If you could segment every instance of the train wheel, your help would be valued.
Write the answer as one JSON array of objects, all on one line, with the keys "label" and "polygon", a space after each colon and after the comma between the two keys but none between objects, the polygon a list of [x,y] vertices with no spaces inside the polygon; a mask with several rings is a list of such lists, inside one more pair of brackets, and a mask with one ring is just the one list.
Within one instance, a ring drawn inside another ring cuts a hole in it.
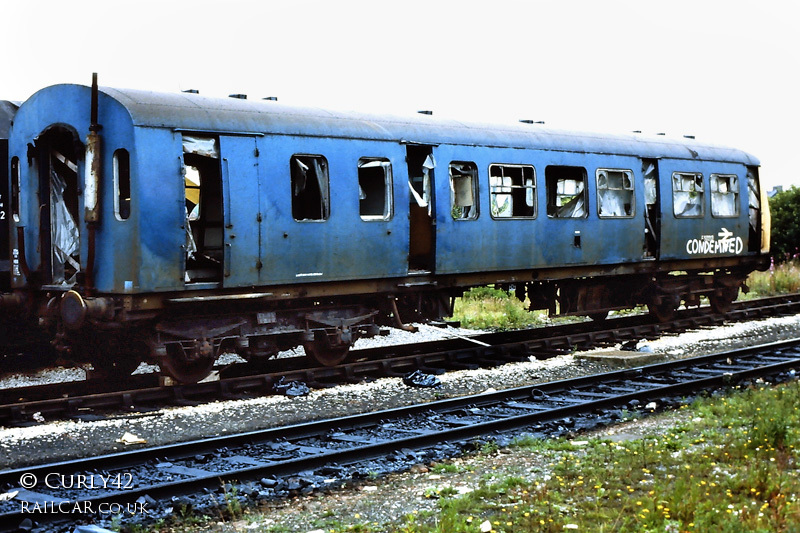
[{"label": "train wheel", "polygon": [[180,343],[174,342],[166,344],[166,355],[159,359],[159,366],[162,373],[172,378],[179,383],[195,383],[205,378],[210,374],[216,359],[213,354],[205,353],[189,353],[182,347]]},{"label": "train wheel", "polygon": [[322,366],[336,366],[345,360],[349,352],[350,344],[345,344],[331,347],[324,337],[317,337],[314,341],[304,343],[303,346],[307,356]]}]

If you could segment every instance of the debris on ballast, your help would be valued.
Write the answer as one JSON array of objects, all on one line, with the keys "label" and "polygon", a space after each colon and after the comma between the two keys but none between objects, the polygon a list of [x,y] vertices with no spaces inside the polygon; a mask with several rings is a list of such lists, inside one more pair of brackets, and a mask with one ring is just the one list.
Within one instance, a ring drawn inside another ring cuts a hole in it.
[{"label": "debris on ballast", "polygon": [[416,370],[403,376],[403,383],[408,386],[428,388],[437,388],[441,386],[441,381],[434,375],[424,373],[418,370]]}]

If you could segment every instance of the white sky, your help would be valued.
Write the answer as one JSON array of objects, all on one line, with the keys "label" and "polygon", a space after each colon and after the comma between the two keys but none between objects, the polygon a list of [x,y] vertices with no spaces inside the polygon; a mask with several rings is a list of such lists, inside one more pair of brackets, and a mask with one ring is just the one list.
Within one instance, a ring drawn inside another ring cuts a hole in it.
[{"label": "white sky", "polygon": [[398,114],[430,108],[436,116],[504,123],[523,119],[544,120],[548,126],[610,132],[641,130],[646,133],[693,134],[700,140],[744,149],[762,160],[762,179],[767,186],[800,184],[797,161],[800,142],[800,36],[788,2],[768,0],[565,0],[543,1],[461,0],[455,1],[259,0],[7,0],[2,3],[2,40],[6,65],[0,78],[0,99],[23,100],[43,86],[64,82],[90,84],[92,72],[98,72],[100,85],[169,91],[194,88],[206,95],[248,94],[251,100],[276,95],[282,103]]}]

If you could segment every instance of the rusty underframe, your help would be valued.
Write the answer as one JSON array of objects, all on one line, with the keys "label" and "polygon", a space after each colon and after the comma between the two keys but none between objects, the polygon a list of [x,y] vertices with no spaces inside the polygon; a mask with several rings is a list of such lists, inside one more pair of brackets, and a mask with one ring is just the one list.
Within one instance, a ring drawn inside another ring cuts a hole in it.
[{"label": "rusty underframe", "polygon": [[[719,309],[729,305],[752,270],[767,268],[762,257],[734,257],[683,261],[649,261],[621,265],[569,266],[556,268],[440,275],[426,274],[395,278],[297,284],[226,290],[187,290],[179,292],[86,296],[75,290],[50,290],[38,299],[23,290],[0,299],[6,307],[16,307],[39,319],[43,332],[49,332],[61,348],[75,356],[103,365],[107,358],[102,351],[110,343],[126,349],[130,365],[114,360],[121,374],[138,360],[153,359],[182,381],[191,381],[206,374],[217,355],[228,349],[248,358],[273,355],[282,350],[301,345],[320,363],[332,365],[340,363],[357,337],[375,335],[384,324],[403,327],[410,322],[440,319],[452,315],[454,299],[471,287],[494,284],[515,293],[521,300],[529,300],[532,309],[548,309],[553,314],[582,314],[602,319],[608,311],[646,303],[659,319],[667,319],[681,301],[696,306],[704,295]],[[116,367],[104,368],[109,372],[116,372]]]}]

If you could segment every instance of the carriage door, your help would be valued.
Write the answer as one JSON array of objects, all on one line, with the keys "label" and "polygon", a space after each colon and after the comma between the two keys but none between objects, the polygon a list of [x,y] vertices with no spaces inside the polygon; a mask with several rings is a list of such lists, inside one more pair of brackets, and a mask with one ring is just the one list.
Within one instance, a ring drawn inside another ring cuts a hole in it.
[{"label": "carriage door", "polygon": [[258,159],[260,138],[244,136],[220,136],[220,147],[222,160],[224,225],[224,268],[223,287],[251,286],[257,283],[262,272],[261,252],[262,217],[260,205],[261,198]]},{"label": "carriage door", "polygon": [[660,234],[661,228],[660,205],[659,185],[657,159],[642,159],[642,173],[644,177],[645,211],[644,212],[645,221],[644,228],[644,238],[643,257],[646,259],[658,259],[660,251]]},{"label": "carriage door", "polygon": [[78,147],[82,146],[74,133],[62,127],[54,127],[43,134],[35,141],[36,162],[38,166],[40,210],[40,236],[41,270],[44,284],[67,285],[75,283],[77,274],[81,271],[80,252],[78,178]]},{"label": "carriage door", "polygon": [[425,145],[407,145],[407,160],[410,193],[409,200],[409,221],[410,225],[409,240],[409,274],[425,274],[433,272],[435,264],[435,228],[434,177],[435,160],[433,154],[433,147]]}]

